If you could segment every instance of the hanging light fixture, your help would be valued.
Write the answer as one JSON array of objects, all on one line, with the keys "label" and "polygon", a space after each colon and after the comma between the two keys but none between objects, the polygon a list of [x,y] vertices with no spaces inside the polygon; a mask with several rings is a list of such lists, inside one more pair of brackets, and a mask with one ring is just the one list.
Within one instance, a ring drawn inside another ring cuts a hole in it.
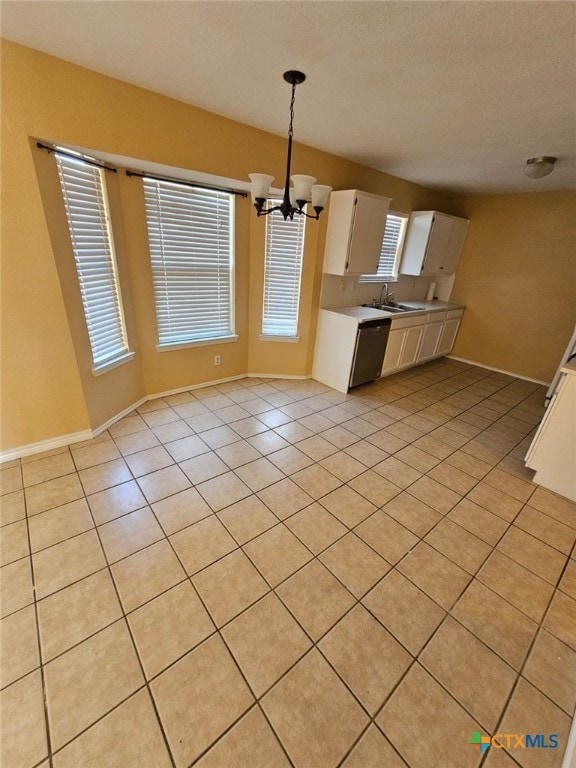
[{"label": "hanging light fixture", "polygon": [[552,156],[541,156],[528,159],[524,171],[527,176],[531,178],[541,178],[550,174],[554,169],[557,158]]},{"label": "hanging light fixture", "polygon": [[[293,133],[293,126],[295,91],[297,85],[303,82],[306,78],[305,74],[291,69],[283,74],[284,80],[292,85],[292,93],[290,105],[290,121],[288,135],[287,168],[283,199],[281,205],[270,207],[264,207],[270,192],[270,186],[275,177],[265,174],[250,173],[252,200],[259,216],[266,215],[277,210],[281,212],[285,220],[294,218],[295,214],[317,219],[324,208],[332,187],[324,185],[316,185],[315,177],[304,175],[296,175],[290,176]],[[308,214],[303,209],[310,200],[316,215]],[[289,187],[291,177],[293,186]]]}]

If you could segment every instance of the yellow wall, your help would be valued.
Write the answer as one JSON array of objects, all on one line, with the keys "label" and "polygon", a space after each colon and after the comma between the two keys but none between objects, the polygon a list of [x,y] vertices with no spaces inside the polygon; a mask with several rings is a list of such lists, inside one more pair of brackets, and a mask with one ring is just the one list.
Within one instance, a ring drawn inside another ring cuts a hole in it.
[{"label": "yellow wall", "polygon": [[20,115],[11,106],[7,75],[4,69],[2,96],[3,123],[2,132],[2,261],[1,297],[2,319],[1,327],[2,371],[2,440],[5,449],[51,437],[86,430],[90,425],[79,372],[71,339],[57,271],[43,214],[42,204],[34,170],[33,159]]},{"label": "yellow wall", "polygon": [[[9,42],[2,41],[2,219],[2,331],[3,337],[2,446],[3,450],[99,426],[142,396],[251,372],[301,376],[310,373],[319,295],[326,215],[318,222],[309,222],[303,272],[299,345],[259,341],[263,270],[264,222],[256,218],[248,199],[236,199],[236,329],[240,336],[239,342],[158,353],[151,275],[149,265],[141,182],[121,174],[109,183],[121,281],[131,348],[137,352],[134,361],[97,378],[93,378],[87,337],[80,311],[78,292],[72,276],[69,245],[65,243],[62,207],[50,178],[50,157],[39,158],[31,138],[109,153],[231,178],[246,179],[251,171],[267,171],[283,179],[286,140]],[[452,212],[448,197],[314,149],[295,145],[293,173],[309,173],[337,189],[358,188],[392,197],[395,210],[436,209]],[[222,356],[222,366],[213,366],[214,353]]]},{"label": "yellow wall", "polygon": [[467,306],[453,354],[482,364],[546,382],[551,380],[573,332],[576,319],[576,192],[556,193],[493,195],[488,196],[470,195],[458,197],[458,213],[471,219],[451,298]]}]

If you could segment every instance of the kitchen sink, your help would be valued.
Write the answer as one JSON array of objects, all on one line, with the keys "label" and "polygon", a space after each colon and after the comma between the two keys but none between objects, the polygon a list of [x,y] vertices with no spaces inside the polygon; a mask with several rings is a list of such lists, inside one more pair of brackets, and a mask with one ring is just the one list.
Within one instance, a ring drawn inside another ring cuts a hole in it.
[{"label": "kitchen sink", "polygon": [[401,313],[406,311],[410,311],[414,308],[401,305],[395,305],[373,304],[364,304],[361,306],[380,310],[392,313]]}]

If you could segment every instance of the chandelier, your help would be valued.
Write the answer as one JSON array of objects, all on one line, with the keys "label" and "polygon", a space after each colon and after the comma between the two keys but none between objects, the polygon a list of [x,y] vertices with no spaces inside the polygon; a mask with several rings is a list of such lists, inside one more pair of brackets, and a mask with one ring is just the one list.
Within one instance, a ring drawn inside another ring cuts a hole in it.
[{"label": "chandelier", "polygon": [[[304,81],[306,77],[304,73],[291,69],[283,74],[284,80],[292,85],[292,92],[290,106],[290,119],[288,135],[288,143],[286,177],[282,204],[271,207],[265,207],[267,199],[270,193],[270,186],[275,177],[265,174],[250,173],[252,201],[259,217],[280,210],[285,220],[294,218],[295,214],[317,219],[325,206],[332,187],[324,185],[316,185],[314,177],[306,175],[294,175],[290,176],[293,134],[294,103],[296,86]],[[316,215],[306,213],[304,208],[309,201],[311,203]],[[290,178],[293,184],[290,188]]]}]

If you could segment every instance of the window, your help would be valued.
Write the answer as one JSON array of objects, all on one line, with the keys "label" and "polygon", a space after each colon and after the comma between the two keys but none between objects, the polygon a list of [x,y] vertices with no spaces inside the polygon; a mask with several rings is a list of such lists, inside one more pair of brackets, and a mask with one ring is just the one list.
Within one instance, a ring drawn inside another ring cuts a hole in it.
[{"label": "window", "polygon": [[[266,221],[266,237],[262,335],[272,337],[297,338],[297,332],[305,224],[305,216],[300,216],[285,221],[280,211],[268,215]],[[272,200],[270,204],[279,205],[281,201]]]},{"label": "window", "polygon": [[365,275],[361,276],[361,282],[380,282],[391,279],[396,281],[398,274],[398,270],[408,219],[407,215],[389,212],[387,216],[386,224],[377,274]]},{"label": "window", "polygon": [[103,170],[83,161],[55,154],[66,212],[94,365],[94,373],[101,372],[119,362],[133,356],[128,349],[112,238]]},{"label": "window", "polygon": [[232,297],[233,261],[233,197],[230,193],[194,188],[181,184],[144,178],[145,201],[158,328],[159,346],[168,348],[175,345],[234,339]]}]

